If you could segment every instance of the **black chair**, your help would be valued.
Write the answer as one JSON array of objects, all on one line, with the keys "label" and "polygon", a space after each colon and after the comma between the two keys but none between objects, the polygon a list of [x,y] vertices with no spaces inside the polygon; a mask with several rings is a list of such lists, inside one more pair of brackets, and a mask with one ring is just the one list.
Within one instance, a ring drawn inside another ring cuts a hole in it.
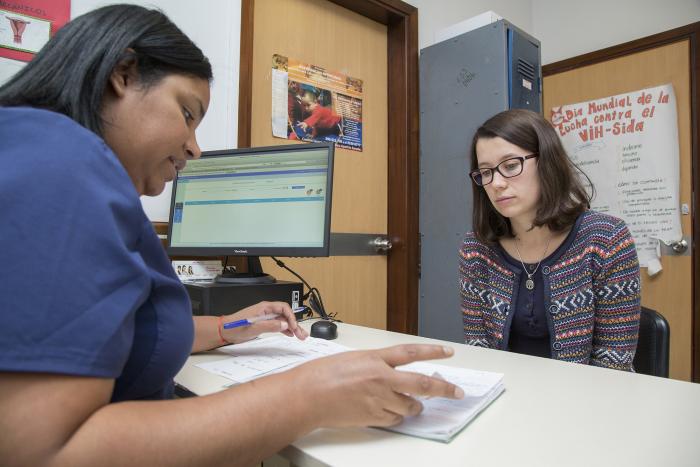
[{"label": "black chair", "polygon": [[668,377],[669,358],[670,329],[666,319],[659,313],[654,310],[644,307],[641,308],[639,335],[637,350],[633,362],[634,370],[639,373],[656,376]]}]

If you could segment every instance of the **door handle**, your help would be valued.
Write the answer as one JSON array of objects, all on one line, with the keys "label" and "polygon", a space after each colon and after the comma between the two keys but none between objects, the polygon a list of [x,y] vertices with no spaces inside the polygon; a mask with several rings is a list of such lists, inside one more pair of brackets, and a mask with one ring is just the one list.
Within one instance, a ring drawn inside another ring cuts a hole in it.
[{"label": "door handle", "polygon": [[672,243],[671,247],[674,252],[679,254],[683,253],[687,250],[688,246],[688,242],[684,239],[680,239],[682,240]]},{"label": "door handle", "polygon": [[378,253],[387,253],[393,246],[391,241],[388,237],[384,236],[375,237],[371,242],[372,245]]},{"label": "door handle", "polygon": [[389,236],[384,234],[374,233],[331,233],[330,242],[330,256],[367,256],[388,255],[393,246]]}]

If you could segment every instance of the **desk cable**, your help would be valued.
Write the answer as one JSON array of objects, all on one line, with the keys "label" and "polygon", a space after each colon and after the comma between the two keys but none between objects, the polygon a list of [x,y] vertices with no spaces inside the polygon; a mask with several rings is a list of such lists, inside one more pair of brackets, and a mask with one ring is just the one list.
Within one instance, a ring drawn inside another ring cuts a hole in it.
[{"label": "desk cable", "polygon": [[335,319],[336,313],[327,313],[323,304],[320,292],[317,288],[311,286],[298,274],[287,266],[280,260],[273,256],[269,257],[280,267],[288,271],[300,280],[307,288],[308,292],[302,296],[302,302],[308,299],[310,307],[322,318],[340,322],[340,320]]}]

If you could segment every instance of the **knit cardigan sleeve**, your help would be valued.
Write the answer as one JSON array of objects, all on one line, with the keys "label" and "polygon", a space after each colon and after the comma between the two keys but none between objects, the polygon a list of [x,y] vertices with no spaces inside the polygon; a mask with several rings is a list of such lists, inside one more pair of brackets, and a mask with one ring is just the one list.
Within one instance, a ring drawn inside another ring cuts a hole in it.
[{"label": "knit cardigan sleeve", "polygon": [[633,371],[632,364],[637,345],[640,314],[640,273],[638,259],[633,239],[623,220],[614,224],[604,250],[598,252],[601,261],[599,271],[594,278],[593,285],[596,303],[592,350],[590,364],[615,369]]},{"label": "knit cardigan sleeve", "polygon": [[461,306],[465,344],[483,347],[489,347],[489,344],[485,328],[481,302],[478,285],[479,281],[479,269],[477,260],[476,260],[478,244],[472,235],[468,235],[465,239],[459,257],[459,278],[460,284]]}]

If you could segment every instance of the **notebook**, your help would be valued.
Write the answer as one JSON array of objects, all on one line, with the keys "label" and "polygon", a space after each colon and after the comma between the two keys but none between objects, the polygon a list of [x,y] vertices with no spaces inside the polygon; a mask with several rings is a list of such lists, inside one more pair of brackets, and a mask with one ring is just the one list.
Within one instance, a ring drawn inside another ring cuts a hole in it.
[{"label": "notebook", "polygon": [[402,423],[396,426],[387,428],[388,430],[419,437],[445,442],[449,442],[504,391],[503,374],[499,373],[452,367],[426,362],[415,362],[408,365],[397,367],[398,370],[416,372],[447,380],[463,389],[465,393],[465,398],[458,400],[439,398],[420,398],[424,408],[420,415],[412,417],[406,417]]}]

